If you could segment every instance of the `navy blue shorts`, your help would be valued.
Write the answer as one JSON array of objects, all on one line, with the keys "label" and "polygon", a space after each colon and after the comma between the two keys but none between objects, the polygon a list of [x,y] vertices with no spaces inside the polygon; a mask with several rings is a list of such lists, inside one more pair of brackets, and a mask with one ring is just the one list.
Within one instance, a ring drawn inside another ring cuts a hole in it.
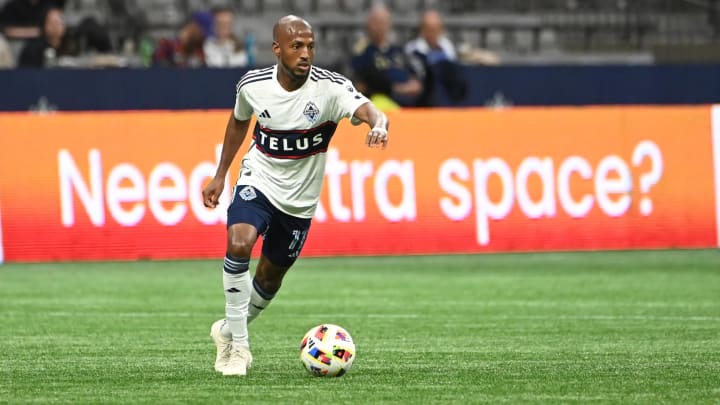
[{"label": "navy blue shorts", "polygon": [[228,228],[232,225],[240,223],[252,224],[263,238],[262,254],[268,258],[275,265],[289,267],[295,262],[301,251],[311,224],[311,219],[291,216],[277,209],[262,192],[251,186],[242,185],[234,187],[232,201],[228,208],[227,224]]}]

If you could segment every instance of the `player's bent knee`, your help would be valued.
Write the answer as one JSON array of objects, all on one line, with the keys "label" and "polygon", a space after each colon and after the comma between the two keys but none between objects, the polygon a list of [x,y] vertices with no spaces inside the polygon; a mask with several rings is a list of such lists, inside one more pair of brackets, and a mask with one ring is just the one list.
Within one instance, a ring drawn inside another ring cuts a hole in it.
[{"label": "player's bent knee", "polygon": [[257,239],[257,230],[252,225],[244,224],[237,224],[231,226],[228,230],[227,253],[235,257],[249,257],[253,247]]},{"label": "player's bent knee", "polygon": [[235,257],[249,257],[251,253],[254,243],[254,239],[234,238],[228,240],[227,252],[231,255]]}]

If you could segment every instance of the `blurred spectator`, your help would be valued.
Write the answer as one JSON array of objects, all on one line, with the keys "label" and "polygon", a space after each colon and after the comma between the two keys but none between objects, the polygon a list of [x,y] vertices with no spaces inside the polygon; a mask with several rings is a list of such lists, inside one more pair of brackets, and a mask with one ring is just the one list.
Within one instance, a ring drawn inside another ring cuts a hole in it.
[{"label": "blurred spectator", "polygon": [[351,62],[353,73],[353,78],[358,89],[372,99],[379,106],[393,107],[393,102],[403,106],[411,106],[415,104],[415,98],[422,92],[422,84],[409,69],[406,57],[402,48],[391,43],[389,37],[392,25],[390,12],[385,6],[376,5],[369,12],[367,22],[367,37],[358,42],[354,48],[354,55]]},{"label": "blurred spectator", "polygon": [[244,48],[242,42],[233,34],[234,22],[234,12],[229,8],[218,8],[213,11],[214,31],[214,36],[211,36],[206,39],[204,45],[205,60],[208,66],[213,67],[244,67],[248,65],[248,56]]},{"label": "blurred spectator", "polygon": [[205,36],[201,25],[193,19],[185,23],[180,29],[176,39],[162,38],[158,43],[153,55],[153,66],[174,67],[201,67],[205,65],[205,59],[203,49],[203,44],[205,40]]},{"label": "blurred spectator", "polygon": [[440,86],[452,101],[459,101],[464,98],[467,92],[467,85],[462,76],[462,70],[458,64],[456,51],[454,46],[444,33],[444,27],[441,15],[436,10],[425,11],[421,19],[419,30],[419,37],[406,44],[405,51],[414,70],[423,83],[423,90],[417,101],[417,106],[431,106],[436,104],[436,86]]},{"label": "blurred spectator", "polygon": [[214,34],[213,28],[214,24],[214,16],[212,11],[199,10],[192,13],[191,18],[196,23],[201,27],[203,34],[206,38],[213,36]]},{"label": "blurred spectator", "polygon": [[14,55],[10,46],[1,33],[0,34],[0,69],[6,69],[15,67],[15,60]]},{"label": "blurred spectator", "polygon": [[44,22],[46,11],[50,8],[64,9],[65,0],[9,0],[0,11],[0,27],[5,35],[9,38],[18,39],[38,38],[41,34],[41,28]]},{"label": "blurred spectator", "polygon": [[33,39],[27,42],[20,53],[19,62],[19,67],[53,67],[57,66],[58,58],[65,56],[76,56],[76,49],[66,32],[66,28],[63,18],[63,11],[58,8],[50,8],[46,12],[42,29],[42,34],[39,38]]},{"label": "blurred spectator", "polygon": [[95,18],[91,17],[84,17],[77,26],[70,30],[70,35],[76,43],[78,52],[82,54],[85,53],[109,53],[113,51],[109,34],[107,29],[99,24]]}]

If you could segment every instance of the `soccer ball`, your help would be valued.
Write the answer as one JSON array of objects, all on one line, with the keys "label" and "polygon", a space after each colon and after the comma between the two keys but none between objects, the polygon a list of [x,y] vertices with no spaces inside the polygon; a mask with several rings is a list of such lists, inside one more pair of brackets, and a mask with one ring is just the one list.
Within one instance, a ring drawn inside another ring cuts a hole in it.
[{"label": "soccer ball", "polygon": [[331,324],[323,324],[314,327],[307,332],[301,341],[300,350],[300,358],[307,371],[314,375],[318,376],[339,377],[345,374],[352,367],[356,354],[355,347],[351,335],[343,328],[339,326]]}]

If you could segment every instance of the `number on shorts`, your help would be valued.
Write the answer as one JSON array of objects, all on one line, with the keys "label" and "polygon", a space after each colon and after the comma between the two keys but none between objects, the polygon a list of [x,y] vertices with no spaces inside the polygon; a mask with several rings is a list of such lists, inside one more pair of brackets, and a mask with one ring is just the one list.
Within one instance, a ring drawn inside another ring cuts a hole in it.
[{"label": "number on shorts", "polygon": [[297,257],[304,244],[307,234],[308,230],[292,230],[293,239],[288,247],[291,252],[291,257]]}]

